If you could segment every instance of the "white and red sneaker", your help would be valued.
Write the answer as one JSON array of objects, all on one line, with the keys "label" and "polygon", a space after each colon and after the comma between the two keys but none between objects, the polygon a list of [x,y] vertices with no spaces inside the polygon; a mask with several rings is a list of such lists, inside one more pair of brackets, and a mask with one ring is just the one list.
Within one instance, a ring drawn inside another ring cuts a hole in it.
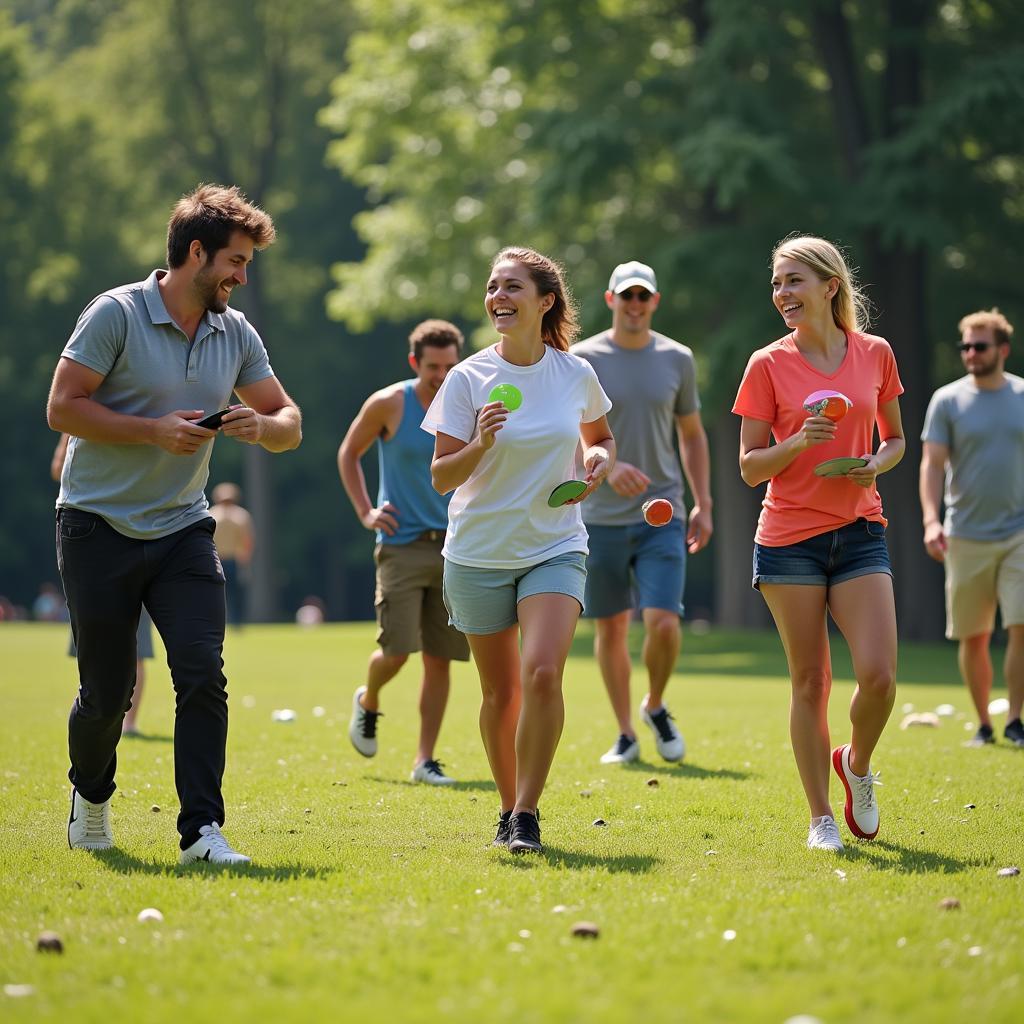
[{"label": "white and red sneaker", "polygon": [[833,766],[846,791],[846,799],[844,809],[845,820],[851,832],[857,837],[863,839],[873,839],[877,834],[879,827],[879,811],[873,788],[880,785],[879,773],[872,773],[869,768],[867,775],[859,776],[852,771],[849,761],[849,743],[835,749],[832,753]]}]

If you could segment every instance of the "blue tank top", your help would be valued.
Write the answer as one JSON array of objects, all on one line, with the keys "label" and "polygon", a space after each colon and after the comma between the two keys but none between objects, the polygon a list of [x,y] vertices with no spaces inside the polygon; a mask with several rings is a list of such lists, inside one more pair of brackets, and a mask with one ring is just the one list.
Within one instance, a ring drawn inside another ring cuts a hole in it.
[{"label": "blue tank top", "polygon": [[394,436],[388,440],[378,439],[379,477],[378,508],[388,501],[397,508],[398,530],[390,537],[377,530],[377,542],[385,544],[408,544],[427,530],[447,530],[450,495],[441,495],[432,487],[430,469],[434,448],[434,437],[419,427],[425,413],[414,391],[417,381],[413,379],[405,383],[402,419]]}]

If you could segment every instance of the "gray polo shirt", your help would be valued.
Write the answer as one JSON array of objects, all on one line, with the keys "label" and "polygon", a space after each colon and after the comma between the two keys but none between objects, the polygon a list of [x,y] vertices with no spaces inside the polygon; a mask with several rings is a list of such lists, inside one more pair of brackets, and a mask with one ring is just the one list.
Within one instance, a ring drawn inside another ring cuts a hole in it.
[{"label": "gray polo shirt", "polygon": [[950,536],[979,541],[1001,541],[1024,529],[1024,378],[1006,373],[1006,383],[998,391],[979,389],[969,375],[938,389],[930,400],[921,437],[923,441],[945,445],[950,453],[945,485],[945,532]]},{"label": "gray polo shirt", "polygon": [[629,349],[616,345],[607,331],[572,346],[573,353],[591,364],[612,404],[608,419],[616,444],[618,458],[639,467],[652,481],[646,493],[638,497],[621,497],[607,484],[597,489],[581,506],[586,524],[617,526],[641,523],[641,506],[647,500],[658,497],[670,500],[679,515],[684,517],[683,477],[676,441],[676,418],[699,410],[695,363],[690,349],[668,338],[652,332],[650,343],[642,349]]},{"label": "gray polo shirt", "polygon": [[[157,269],[146,280],[110,290],[92,300],[81,315],[62,356],[102,374],[104,379],[91,398],[117,413],[155,419],[179,409],[203,409],[207,414],[228,406],[233,390],[274,376],[261,338],[241,313],[229,308],[224,314],[206,313],[191,343],[166,310],[157,281],[167,273]],[[172,534],[207,516],[205,490],[213,444],[203,444],[194,455],[172,455],[156,445],[102,443],[71,437],[63,470],[57,506],[68,506],[99,514],[118,532],[136,539],[152,539]]]}]

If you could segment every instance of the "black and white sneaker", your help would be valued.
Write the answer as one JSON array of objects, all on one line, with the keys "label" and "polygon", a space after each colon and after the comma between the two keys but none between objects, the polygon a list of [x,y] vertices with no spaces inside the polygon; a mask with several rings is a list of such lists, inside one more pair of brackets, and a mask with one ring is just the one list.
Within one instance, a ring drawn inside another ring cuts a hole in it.
[{"label": "black and white sneaker", "polygon": [[349,737],[356,750],[365,757],[373,757],[377,752],[377,740],[376,736],[377,720],[383,713],[366,710],[361,703],[361,698],[366,691],[366,686],[360,686],[353,695],[352,710],[349,726]]},{"label": "black and white sneaker", "polygon": [[602,764],[609,764],[626,763],[636,761],[639,756],[639,744],[636,737],[630,737],[625,734],[621,734],[614,745],[599,759]]},{"label": "black and white sneaker", "polygon": [[110,799],[100,803],[93,803],[86,800],[73,787],[71,795],[71,806],[67,832],[69,847],[94,850],[110,849],[114,846],[110,817]]},{"label": "black and white sneaker", "polygon": [[238,865],[251,863],[250,858],[233,849],[221,832],[217,822],[199,828],[200,838],[180,853],[180,863],[185,864],[196,862],[206,862],[216,864],[229,864]]},{"label": "black and white sneaker", "polygon": [[425,783],[429,785],[442,786],[454,785],[455,780],[444,773],[440,761],[429,759],[416,764],[411,774],[411,781]]},{"label": "black and white sneaker", "polygon": [[995,743],[994,731],[991,725],[981,724],[973,737],[963,745],[973,748],[980,748],[986,745],[990,745]]},{"label": "black and white sneaker", "polygon": [[1004,732],[1005,739],[1010,743],[1018,747],[1024,748],[1024,724],[1019,717],[1007,723]]},{"label": "black and white sneaker", "polygon": [[496,846],[508,846],[510,839],[510,831],[511,827],[510,823],[512,810],[500,812],[496,835],[491,845]]},{"label": "black and white sneaker", "polygon": [[510,820],[510,836],[508,846],[510,852],[518,854],[529,852],[540,853],[542,849],[540,837],[539,812],[522,811],[511,815]]},{"label": "black and white sneaker", "polygon": [[657,749],[659,754],[666,762],[677,762],[684,759],[686,751],[685,741],[674,723],[673,716],[664,705],[655,712],[649,712],[647,708],[647,697],[641,702],[640,717],[651,729],[654,735]]}]

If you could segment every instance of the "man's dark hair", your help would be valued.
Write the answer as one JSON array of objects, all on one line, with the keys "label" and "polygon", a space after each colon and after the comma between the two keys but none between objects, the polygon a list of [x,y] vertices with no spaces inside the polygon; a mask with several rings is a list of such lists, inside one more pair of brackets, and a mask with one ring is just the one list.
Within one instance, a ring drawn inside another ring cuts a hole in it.
[{"label": "man's dark hair", "polygon": [[182,267],[186,263],[191,242],[198,239],[207,255],[207,262],[220,250],[227,246],[234,231],[242,231],[252,240],[256,249],[262,250],[271,245],[277,236],[270,215],[249,202],[237,186],[224,186],[213,184],[201,184],[192,192],[182,197],[175,206],[168,225],[167,242],[167,262],[170,269]]},{"label": "man's dark hair", "polygon": [[428,319],[415,327],[409,337],[410,351],[418,363],[421,359],[424,347],[433,347],[444,348],[454,345],[461,354],[464,339],[462,332],[453,324],[447,321],[438,319]]}]

